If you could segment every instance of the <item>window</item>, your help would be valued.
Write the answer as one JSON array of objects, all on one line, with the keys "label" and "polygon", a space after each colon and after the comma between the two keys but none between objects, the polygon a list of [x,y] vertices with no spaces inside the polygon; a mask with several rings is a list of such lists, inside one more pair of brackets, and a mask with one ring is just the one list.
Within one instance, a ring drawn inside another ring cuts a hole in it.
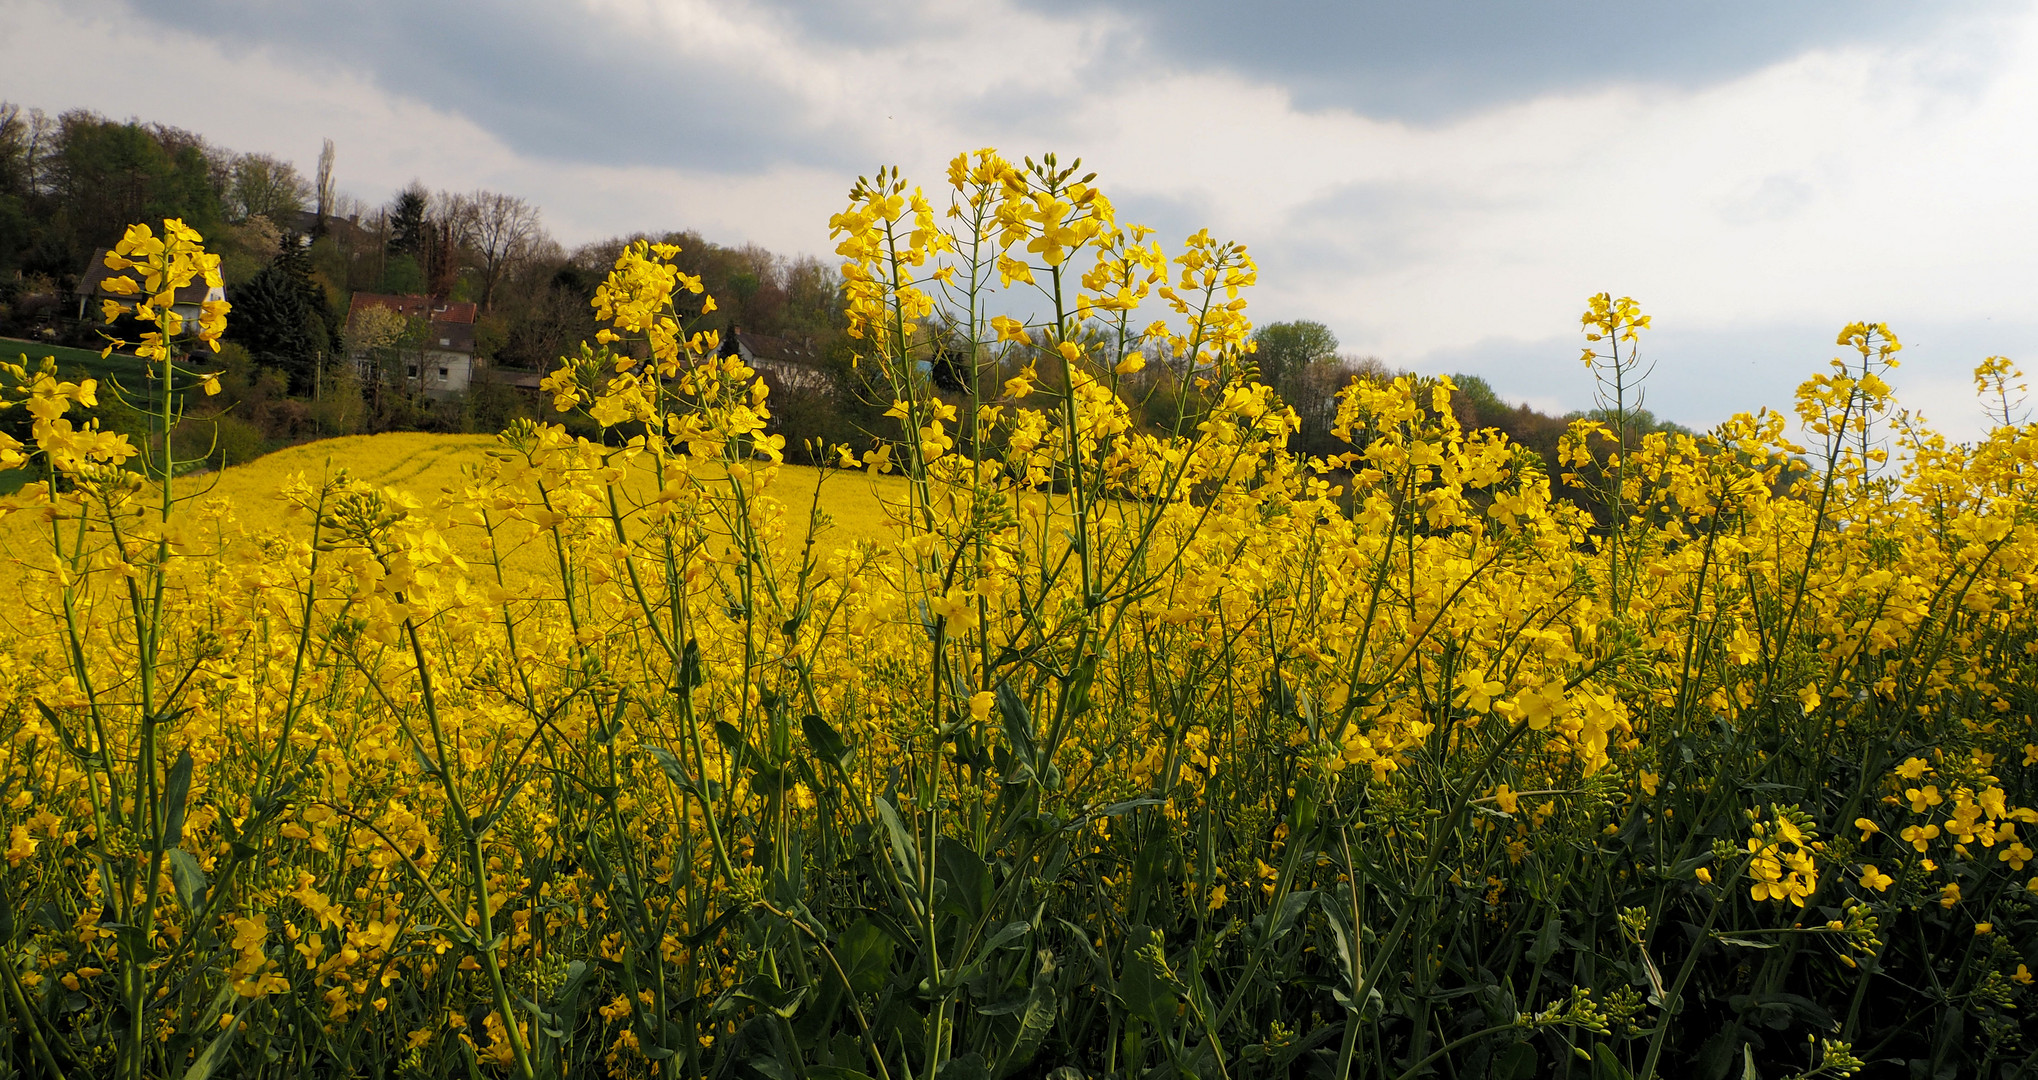
[{"label": "window", "polygon": [[443,366],[438,368],[438,374],[442,379],[448,376],[449,372],[448,368]]}]

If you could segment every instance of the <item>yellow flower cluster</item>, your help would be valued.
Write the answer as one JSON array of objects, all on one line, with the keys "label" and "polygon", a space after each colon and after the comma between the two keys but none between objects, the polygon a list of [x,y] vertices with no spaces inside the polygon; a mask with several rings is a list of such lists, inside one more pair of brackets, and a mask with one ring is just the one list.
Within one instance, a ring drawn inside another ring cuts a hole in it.
[{"label": "yellow flower cluster", "polygon": [[1751,822],[1747,849],[1750,855],[1748,876],[1754,880],[1750,887],[1751,897],[1758,902],[1767,899],[1787,901],[1801,908],[1817,890],[1819,882],[1815,853],[1823,848],[1810,819],[1795,807],[1772,807],[1773,818],[1769,821],[1755,820]]},{"label": "yellow flower cluster", "polygon": [[[133,301],[102,300],[102,316],[108,324],[126,314],[157,327],[144,333],[135,345],[136,356],[167,363],[172,342],[182,339],[202,344],[217,352],[231,304],[207,297],[192,305],[180,304],[175,294],[198,281],[211,290],[222,288],[218,256],[203,251],[201,235],[178,219],[167,219],[159,236],[145,224],[133,224],[103,259],[106,269],[133,272],[106,276],[100,287],[114,295],[138,297]],[[185,334],[186,316],[179,307],[195,307],[196,315],[191,333]],[[110,339],[104,353],[131,343]]]},{"label": "yellow flower cluster", "polygon": [[[380,487],[343,474],[295,479],[276,494],[293,521],[225,543],[231,519],[186,505],[148,519],[124,440],[64,422],[96,388],[10,365],[5,403],[35,417],[32,442],[0,445],[0,465],[49,465],[10,505],[48,532],[25,605],[0,636],[0,814],[10,906],[44,914],[7,924],[24,986],[66,986],[92,1021],[146,1016],[118,1053],[128,1075],[183,1068],[213,1032],[286,1015],[340,1055],[451,1047],[524,1077],[565,1062],[697,1073],[741,1017],[797,1013],[797,978],[858,1009],[904,964],[930,1004],[917,1032],[955,1032],[996,987],[941,950],[1054,925],[1174,976],[1144,928],[1292,911],[1294,896],[1352,896],[1366,874],[1408,873],[1399,896],[1472,888],[1498,914],[1584,858],[1650,841],[1670,851],[1726,820],[1715,867],[1678,870],[1679,888],[1702,889],[1731,855],[1753,898],[1807,909],[1862,889],[1840,931],[1866,942],[1885,894],[1979,904],[2034,859],[2022,791],[2038,758],[2028,669],[2038,638],[2027,597],[2038,576],[2038,429],[2006,426],[1967,446],[1905,428],[1893,471],[1875,440],[1896,339],[1878,324],[1843,331],[1859,358],[1805,385],[1798,416],[1824,449],[1797,446],[1778,414],[1740,415],[1706,434],[1656,433],[1608,446],[1588,421],[1573,428],[1557,468],[1611,478],[1618,515],[1566,501],[1540,457],[1455,419],[1449,379],[1362,379],[1339,394],[1340,456],[1307,463],[1286,450],[1297,416],[1252,370],[1244,293],[1257,273],[1244,248],[1196,233],[1173,260],[1070,165],[1007,162],[989,150],[955,158],[946,218],[894,170],[859,183],[836,219],[850,319],[896,428],[807,491],[788,491],[765,383],[699,326],[714,305],[663,244],[627,247],[594,300],[603,331],[544,380],[556,411],[586,414],[602,438],[521,421],[435,494]],[[162,329],[151,356],[218,337],[220,310],[189,335],[153,297],[215,266],[181,226],[122,242]],[[899,470],[879,540],[831,532],[824,486],[863,483],[854,469]],[[1825,840],[1811,812],[1836,760],[1887,786],[1855,822],[1861,841]],[[1172,429],[1144,422],[1134,388],[1152,360],[1209,391]],[[1584,315],[1590,338],[1632,346],[1648,317],[1604,295]],[[1757,782],[1811,793],[1762,813],[1741,801]],[[1017,318],[1005,286],[1047,296],[1051,317]],[[935,358],[979,375],[960,393],[931,385]],[[1338,907],[1319,939],[1361,941]],[[1132,317],[1151,297],[1174,316],[1139,328]],[[992,918],[1003,888],[1031,906]],[[1680,757],[1701,739],[1736,756]]]}]

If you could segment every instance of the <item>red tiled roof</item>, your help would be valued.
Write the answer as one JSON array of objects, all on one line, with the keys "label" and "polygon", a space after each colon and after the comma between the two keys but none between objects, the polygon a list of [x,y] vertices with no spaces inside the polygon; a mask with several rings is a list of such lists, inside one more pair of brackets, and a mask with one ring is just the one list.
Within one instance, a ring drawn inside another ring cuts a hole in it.
[{"label": "red tiled roof", "polygon": [[348,316],[350,322],[355,313],[373,307],[389,308],[406,317],[426,318],[433,322],[468,324],[476,323],[477,305],[471,302],[446,302],[430,296],[377,294],[357,292],[351,297]]},{"label": "red tiled roof", "polygon": [[375,294],[356,292],[351,296],[347,320],[350,325],[357,313],[376,308],[392,310],[402,317],[424,319],[430,324],[424,348],[442,349],[471,354],[474,350],[474,328],[477,306],[470,302],[443,302],[428,296]]}]

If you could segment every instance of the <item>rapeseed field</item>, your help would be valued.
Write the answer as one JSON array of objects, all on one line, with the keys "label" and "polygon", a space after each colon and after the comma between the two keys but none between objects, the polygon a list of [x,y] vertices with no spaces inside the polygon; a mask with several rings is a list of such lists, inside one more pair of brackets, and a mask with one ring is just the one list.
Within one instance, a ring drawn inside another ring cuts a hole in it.
[{"label": "rapeseed field", "polygon": [[[550,405],[594,421],[599,441],[522,421],[492,440],[385,436],[312,445],[197,479],[82,418],[98,388],[13,366],[4,399],[34,417],[32,441],[0,446],[0,464],[40,471],[6,507],[21,596],[0,633],[0,1069],[37,1076],[1053,1077],[2028,1076],[2038,949],[2038,631],[2027,596],[2038,573],[2037,429],[2015,413],[2016,370],[1994,358],[1975,373],[2001,422],[1979,441],[1954,445],[1898,413],[1885,378],[1901,347],[1888,326],[1853,323],[1786,413],[1739,414],[1703,435],[1633,433],[1628,395],[1648,317],[1624,297],[1587,301],[1584,360],[1612,388],[1603,420],[1574,424],[1557,465],[1453,419],[1447,379],[1356,381],[1339,398],[1340,456],[1304,461],[1285,450],[1295,416],[1255,374],[1245,296],[1258,275],[1247,248],[1196,233],[1170,254],[1074,164],[959,155],[937,202],[892,170],[861,180],[835,220],[859,372],[893,398],[892,428],[824,473],[784,466],[764,382],[689,322],[712,303],[664,244],[628,247],[593,300],[604,329],[544,380]],[[133,228],[110,257],[162,380],[165,430],[181,396],[206,393],[225,304],[185,320],[159,297],[218,270],[197,234],[173,221]],[[1136,424],[1125,380],[1164,363],[1207,402],[1168,430]],[[935,343],[950,359],[1011,377],[962,401],[929,386]]]},{"label": "rapeseed field", "polygon": [[[459,485],[466,468],[480,466],[497,441],[494,437],[413,433],[337,437],[285,448],[223,471],[184,475],[191,497],[177,515],[204,523],[189,540],[225,557],[257,558],[262,533],[288,527],[292,509],[273,496],[298,476],[323,478],[343,471],[359,482],[396,488],[433,497]],[[884,538],[890,516],[908,501],[904,481],[896,476],[846,477],[803,466],[787,465],[781,469],[787,490],[808,491],[827,519],[818,537],[836,545]],[[0,517],[0,588],[21,588],[30,574],[55,570],[47,534],[27,515]]]}]

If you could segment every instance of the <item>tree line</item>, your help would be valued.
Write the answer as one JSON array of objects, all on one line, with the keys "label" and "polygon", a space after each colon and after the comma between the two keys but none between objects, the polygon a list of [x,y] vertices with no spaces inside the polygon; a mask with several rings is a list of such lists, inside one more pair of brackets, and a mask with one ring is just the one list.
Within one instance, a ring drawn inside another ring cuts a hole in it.
[{"label": "tree line", "polygon": [[[92,309],[79,318],[78,289],[96,250],[113,245],[129,223],[179,217],[208,237],[232,304],[223,396],[210,403],[240,443],[265,446],[328,435],[389,430],[491,430],[537,404],[514,388],[517,373],[543,371],[596,331],[588,301],[616,255],[633,237],[617,237],[568,249],[547,232],[540,207],[510,192],[434,190],[417,180],[373,204],[338,187],[338,151],[329,139],[309,174],[274,154],[236,152],[177,127],[74,110],[56,114],[0,101],[0,335],[95,349],[101,344]],[[839,281],[833,268],[811,257],[785,257],[755,245],[724,246],[685,230],[648,235],[683,247],[685,270],[701,276],[720,305],[705,325],[768,336],[824,366],[840,351]],[[416,295],[476,304],[475,354],[486,370],[511,377],[479,379],[465,396],[445,399],[381,392],[384,372],[352,363],[363,342],[350,340],[346,313],[355,292]],[[812,424],[821,402],[787,403]]]},{"label": "tree line", "polygon": [[[718,310],[702,316],[705,329],[736,330],[797,360],[807,376],[793,381],[768,368],[776,424],[795,460],[825,460],[806,448],[861,442],[890,402],[891,388],[869,385],[852,364],[852,343],[843,332],[840,279],[834,267],[810,256],[787,257],[752,244],[725,247],[688,230],[617,237],[568,248],[548,234],[538,205],[504,192],[435,190],[416,180],[375,204],[338,187],[339,151],[328,139],[309,174],[273,154],[235,152],[184,129],[74,109],[57,115],[0,101],[0,334],[97,349],[100,343],[91,310],[80,320],[76,291],[96,249],[111,246],[129,223],[179,217],[208,237],[233,306],[222,394],[188,425],[192,444],[234,461],[289,442],[332,435],[393,430],[494,431],[516,416],[543,412],[522,373],[541,373],[596,332],[589,301],[622,247],[640,237],[679,245],[682,270],[701,277]],[[351,357],[386,353],[422,328],[346,319],[355,292],[422,295],[478,305],[473,349],[486,375],[453,399],[391,391],[401,376]],[[1333,434],[1337,392],[1354,377],[1386,378],[1396,374],[1378,360],[1346,353],[1323,323],[1300,320],[1262,325],[1255,334],[1258,373],[1300,416],[1297,452],[1326,457],[1346,449]],[[1483,379],[1458,375],[1454,408],[1467,428],[1496,427],[1553,463],[1557,439],[1570,419],[1503,403]],[[1163,429],[1202,410],[1200,390],[1157,363],[1134,382],[1143,421]],[[998,386],[1018,366],[992,355],[978,376]],[[1645,416],[1642,431],[1666,426]]]}]

